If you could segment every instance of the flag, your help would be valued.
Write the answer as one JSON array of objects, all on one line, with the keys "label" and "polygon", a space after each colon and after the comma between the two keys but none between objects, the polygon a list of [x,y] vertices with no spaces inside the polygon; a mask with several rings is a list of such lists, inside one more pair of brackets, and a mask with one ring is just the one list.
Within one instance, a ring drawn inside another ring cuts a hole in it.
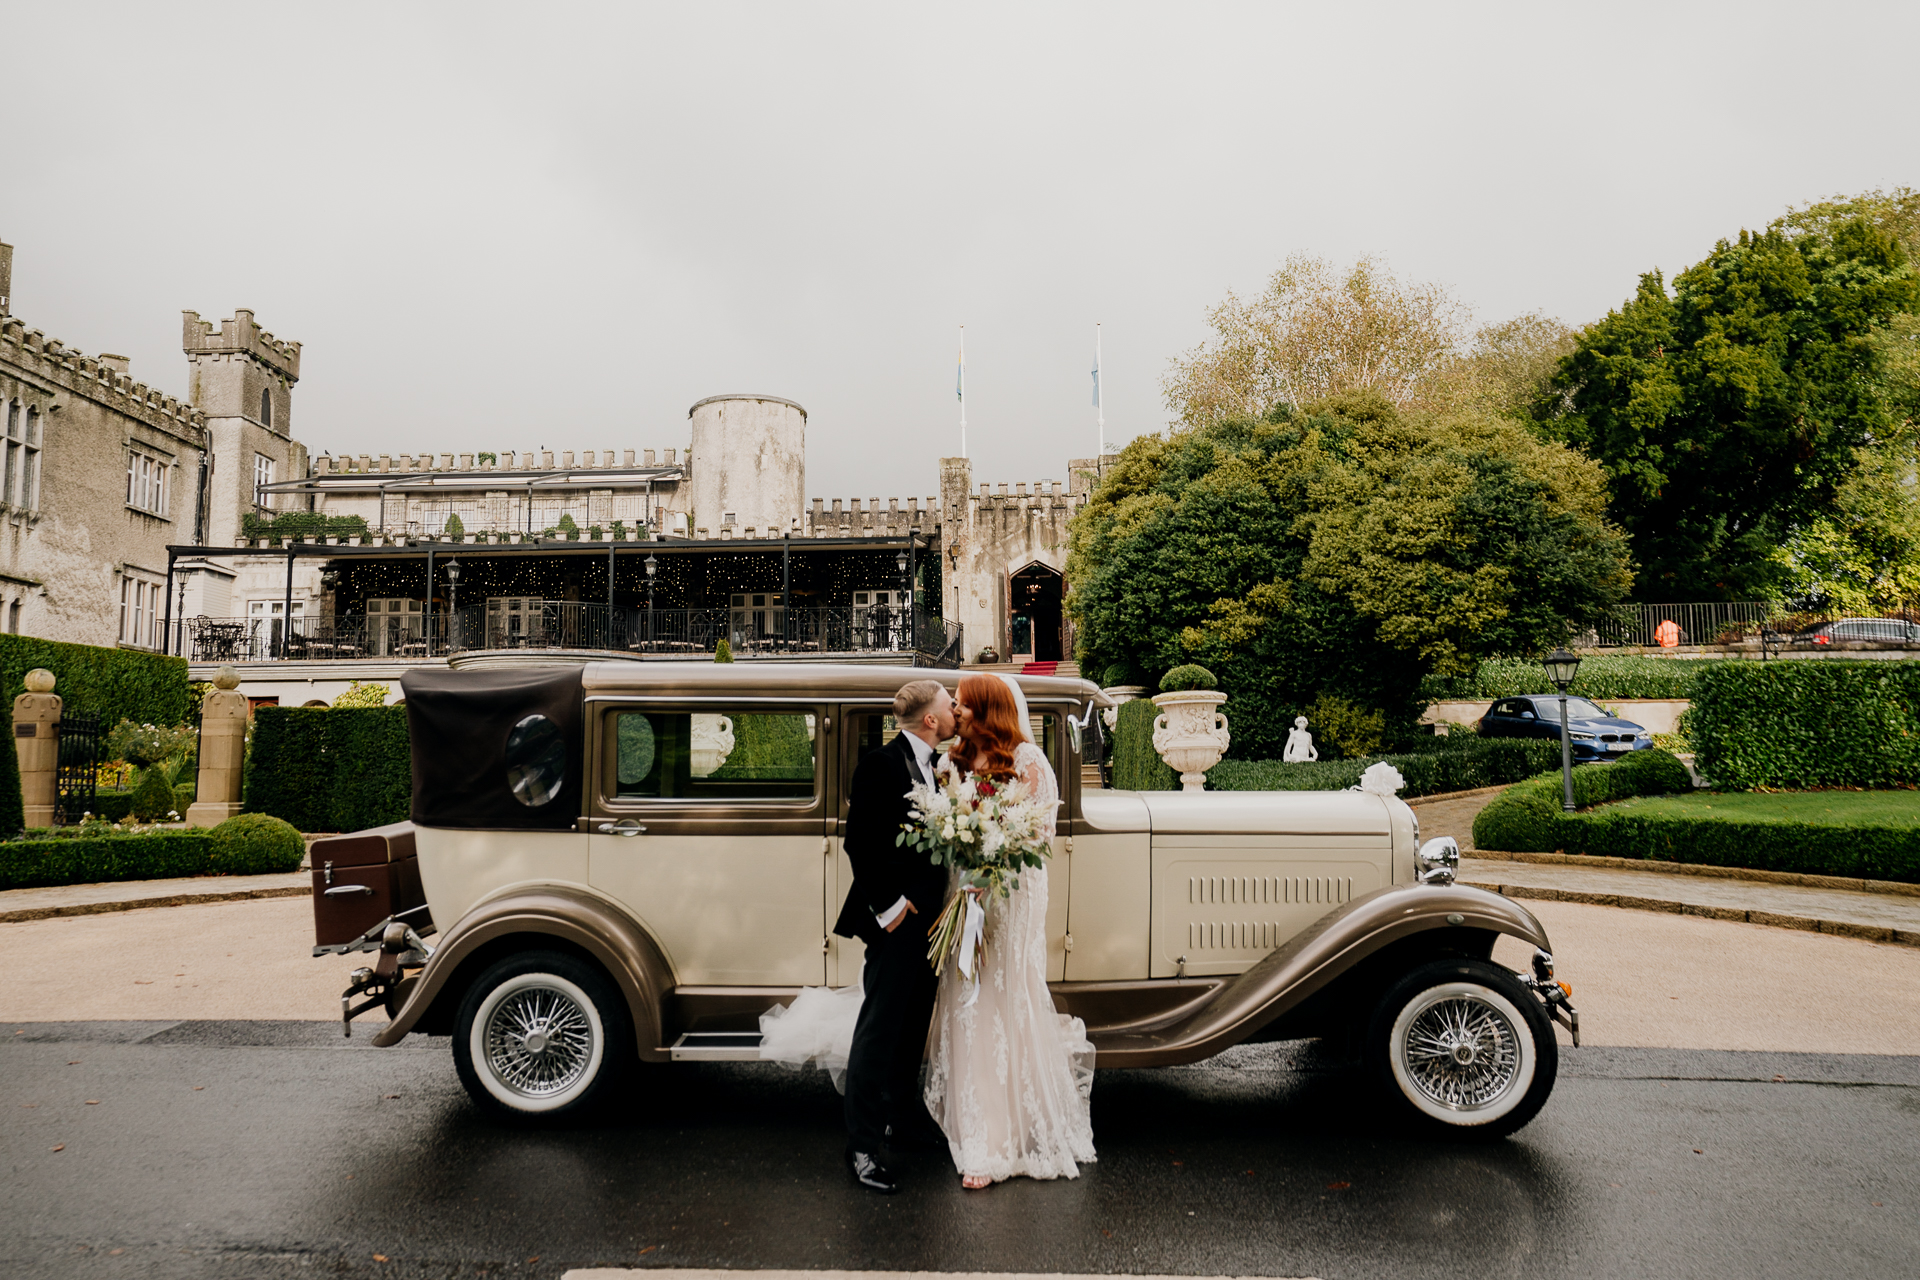
[{"label": "flag", "polygon": [[1092,381],[1092,405],[1099,408],[1101,404],[1100,370],[1097,356],[1091,371]]},{"label": "flag", "polygon": [[957,357],[956,388],[956,399],[964,402],[964,348],[962,347]]}]

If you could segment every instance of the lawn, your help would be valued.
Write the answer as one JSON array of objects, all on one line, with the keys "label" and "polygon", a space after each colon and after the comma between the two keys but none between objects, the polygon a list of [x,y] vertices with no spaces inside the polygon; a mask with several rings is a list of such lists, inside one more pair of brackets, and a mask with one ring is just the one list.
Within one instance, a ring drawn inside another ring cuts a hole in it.
[{"label": "lawn", "polygon": [[1816,791],[1775,793],[1698,791],[1690,794],[1634,798],[1599,807],[1589,812],[1744,822],[1795,822],[1829,826],[1920,827],[1920,790],[1885,790],[1881,791]]}]

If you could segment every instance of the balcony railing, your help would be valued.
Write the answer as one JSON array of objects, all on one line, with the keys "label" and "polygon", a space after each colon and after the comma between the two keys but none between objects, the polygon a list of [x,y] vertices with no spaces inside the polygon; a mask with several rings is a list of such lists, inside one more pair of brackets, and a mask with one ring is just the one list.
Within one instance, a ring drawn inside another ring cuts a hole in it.
[{"label": "balcony railing", "polygon": [[193,662],[327,661],[375,658],[432,659],[471,649],[626,650],[640,654],[697,656],[712,653],[723,637],[735,654],[746,656],[907,655],[926,665],[959,666],[963,653],[962,627],[925,611],[881,607],[643,609],[559,601],[533,602],[508,614],[482,606],[432,614],[295,617],[289,626],[282,618],[191,618],[177,624],[179,649]]}]

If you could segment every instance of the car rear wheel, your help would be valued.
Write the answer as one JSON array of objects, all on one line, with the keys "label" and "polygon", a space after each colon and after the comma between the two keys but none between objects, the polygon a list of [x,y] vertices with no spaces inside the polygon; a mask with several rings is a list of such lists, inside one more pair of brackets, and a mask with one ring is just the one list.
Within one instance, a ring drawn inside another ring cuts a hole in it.
[{"label": "car rear wheel", "polygon": [[1498,1139],[1520,1129],[1538,1113],[1552,1090],[1557,1072],[1557,1046],[1550,1022],[1538,998],[1510,972],[1486,961],[1454,960],[1424,964],[1390,988],[1370,1019],[1366,1042],[1367,1057],[1377,1079],[1406,1118],[1432,1132],[1467,1138]]},{"label": "car rear wheel", "polygon": [[531,951],[507,957],[488,968],[467,990],[458,1012],[453,1039],[456,1070],[474,1102],[495,1118],[517,1122],[537,1122],[586,1110],[605,1098],[634,1051],[629,1015],[616,986],[599,968],[575,957],[557,952]]}]

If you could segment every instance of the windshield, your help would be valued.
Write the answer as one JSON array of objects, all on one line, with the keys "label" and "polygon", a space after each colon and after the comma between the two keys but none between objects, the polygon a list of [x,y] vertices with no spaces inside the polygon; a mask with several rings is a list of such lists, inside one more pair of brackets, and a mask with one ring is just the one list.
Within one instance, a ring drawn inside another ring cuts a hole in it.
[{"label": "windshield", "polygon": [[[1567,697],[1566,702],[1569,721],[1613,718],[1609,713],[1587,700],[1579,697]],[[1559,698],[1540,697],[1534,699],[1534,706],[1541,717],[1548,719],[1558,719]]]}]

